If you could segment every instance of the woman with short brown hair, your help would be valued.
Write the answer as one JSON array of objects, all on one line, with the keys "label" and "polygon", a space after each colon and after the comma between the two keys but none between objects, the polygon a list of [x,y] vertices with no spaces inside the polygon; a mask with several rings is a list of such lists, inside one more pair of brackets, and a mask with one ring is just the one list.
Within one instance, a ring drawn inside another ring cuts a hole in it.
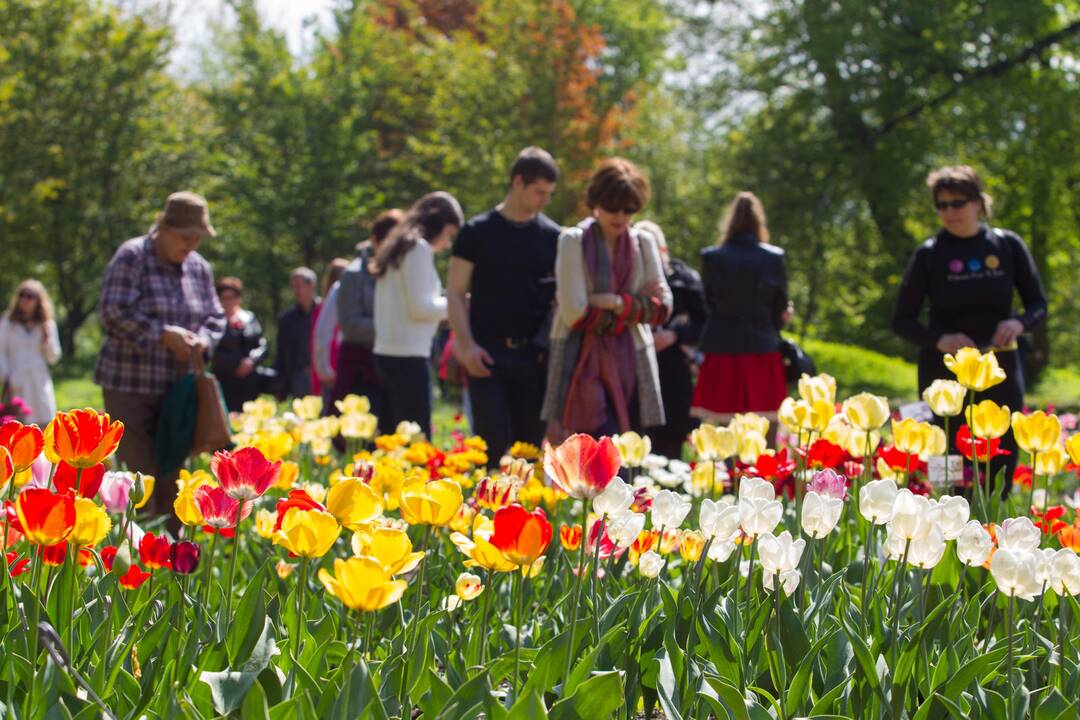
[{"label": "woman with short brown hair", "polygon": [[666,281],[658,249],[651,236],[631,227],[631,218],[645,206],[650,194],[648,181],[637,167],[621,157],[605,160],[593,174],[585,198],[592,215],[560,235],[556,265],[556,312],[552,326],[547,387],[541,417],[548,422],[548,438],[555,443],[570,433],[583,432],[598,436],[627,431],[634,427],[655,427],[665,423],[652,326],[662,324],[672,307],[672,295]]},{"label": "woman with short brown hair", "polygon": [[[919,347],[918,366],[918,387],[921,394],[935,378],[951,379],[955,376],[945,367],[943,357],[965,347],[994,351],[1008,378],[1002,383],[978,395],[977,400],[989,399],[1015,410],[1022,409],[1025,383],[1016,341],[1020,334],[1046,319],[1047,302],[1035,263],[1023,240],[1015,232],[991,227],[987,223],[993,203],[974,168],[964,165],[939,168],[928,174],[927,185],[942,228],[915,250],[903,276],[891,326],[898,335]],[[991,464],[991,477],[1005,469],[1003,493],[1010,491],[1017,453],[1011,429],[1002,440],[1002,446],[1013,453]],[[1021,315],[1013,312],[1013,292],[1018,292],[1025,308]],[[927,321],[921,319],[922,304],[928,304]]]}]

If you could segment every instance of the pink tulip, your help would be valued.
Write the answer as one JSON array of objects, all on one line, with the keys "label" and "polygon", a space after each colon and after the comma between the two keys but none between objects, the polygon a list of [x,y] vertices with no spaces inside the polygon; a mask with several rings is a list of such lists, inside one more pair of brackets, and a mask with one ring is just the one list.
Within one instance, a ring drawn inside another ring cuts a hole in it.
[{"label": "pink tulip", "polygon": [[121,513],[125,512],[130,503],[130,493],[135,481],[134,476],[129,472],[112,471],[105,473],[99,491],[100,498],[108,511],[114,513]]}]

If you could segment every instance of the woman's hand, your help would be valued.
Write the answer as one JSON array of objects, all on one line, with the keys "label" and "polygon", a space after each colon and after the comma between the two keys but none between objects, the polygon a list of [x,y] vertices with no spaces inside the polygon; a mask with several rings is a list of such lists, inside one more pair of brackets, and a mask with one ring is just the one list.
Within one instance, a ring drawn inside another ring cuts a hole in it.
[{"label": "woman's hand", "polygon": [[1010,347],[1024,330],[1023,323],[1016,318],[1010,318],[1002,321],[997,325],[996,330],[992,339],[994,346],[998,348],[1005,348]]},{"label": "woman's hand", "polygon": [[941,353],[954,354],[960,349],[966,347],[977,347],[975,343],[964,333],[952,333],[942,335],[937,342],[937,348]]},{"label": "woman's hand", "polygon": [[667,329],[657,329],[653,334],[656,352],[662,352],[675,344],[677,340],[677,335],[673,330]]},{"label": "woman's hand", "polygon": [[622,304],[622,300],[621,295],[613,293],[594,293],[589,296],[589,305],[602,310],[616,311]]},{"label": "woman's hand", "polygon": [[643,287],[641,291],[642,294],[653,297],[658,299],[663,297],[665,284],[659,280],[654,280]]}]

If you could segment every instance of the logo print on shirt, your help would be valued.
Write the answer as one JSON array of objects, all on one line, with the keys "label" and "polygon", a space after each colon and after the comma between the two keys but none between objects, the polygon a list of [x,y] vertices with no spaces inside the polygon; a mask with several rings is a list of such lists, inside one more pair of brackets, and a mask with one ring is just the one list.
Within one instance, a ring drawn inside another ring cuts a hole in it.
[{"label": "logo print on shirt", "polygon": [[993,270],[997,269],[1000,265],[1000,259],[995,254],[989,254],[985,259],[985,265],[988,269]]},{"label": "logo print on shirt", "polygon": [[967,265],[969,272],[978,272],[982,267],[982,262],[977,258],[973,258],[968,260]]},{"label": "logo print on shirt", "polygon": [[958,259],[953,259],[949,264],[949,272],[953,274],[958,274],[962,272],[964,268],[964,264],[962,260]]}]

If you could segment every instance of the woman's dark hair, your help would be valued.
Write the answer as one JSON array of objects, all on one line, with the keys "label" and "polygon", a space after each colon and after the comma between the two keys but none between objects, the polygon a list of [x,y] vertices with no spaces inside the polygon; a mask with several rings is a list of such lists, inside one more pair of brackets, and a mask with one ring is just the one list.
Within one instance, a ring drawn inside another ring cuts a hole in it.
[{"label": "woman's dark hair", "polygon": [[761,202],[753,192],[743,191],[738,193],[734,201],[730,204],[720,225],[720,239],[718,244],[724,244],[730,241],[736,234],[747,233],[756,236],[761,243],[769,243],[769,232],[767,227],[765,213]]},{"label": "woman's dark hair", "polygon": [[987,217],[991,216],[993,201],[991,196],[985,192],[981,179],[977,173],[972,167],[964,165],[942,167],[934,170],[928,174],[926,183],[931,192],[932,200],[936,203],[940,191],[944,190],[961,195],[969,200],[979,202],[983,216]]},{"label": "woman's dark hair", "polygon": [[589,183],[586,194],[586,204],[591,209],[598,207],[611,212],[625,210],[633,214],[639,212],[648,202],[651,192],[649,182],[642,172],[631,161],[618,157],[612,157],[602,162],[593,175]]},{"label": "woman's dark hair", "polygon": [[392,231],[376,252],[370,270],[377,277],[381,277],[388,269],[398,267],[407,253],[413,248],[420,239],[429,240],[437,237],[448,224],[460,228],[464,223],[463,213],[459,203],[452,195],[443,191],[437,191],[425,195],[410,208],[405,217]]},{"label": "woman's dark hair", "polygon": [[371,226],[369,241],[376,245],[382,242],[390,234],[393,229],[405,219],[406,214],[403,210],[396,208],[392,208],[379,214]]},{"label": "woman's dark hair", "polygon": [[243,295],[244,285],[240,278],[233,276],[226,276],[218,279],[216,285],[216,290],[219,294],[226,290],[231,291],[239,295]]},{"label": "woman's dark hair", "polygon": [[346,258],[336,258],[331,261],[324,273],[322,293],[324,299],[329,293],[330,289],[341,277],[348,266],[349,262]]},{"label": "woman's dark hair", "polygon": [[552,183],[557,182],[559,176],[557,164],[549,152],[533,145],[522,150],[518,155],[510,169],[510,182],[519,175],[526,186],[538,180],[544,180]]}]

